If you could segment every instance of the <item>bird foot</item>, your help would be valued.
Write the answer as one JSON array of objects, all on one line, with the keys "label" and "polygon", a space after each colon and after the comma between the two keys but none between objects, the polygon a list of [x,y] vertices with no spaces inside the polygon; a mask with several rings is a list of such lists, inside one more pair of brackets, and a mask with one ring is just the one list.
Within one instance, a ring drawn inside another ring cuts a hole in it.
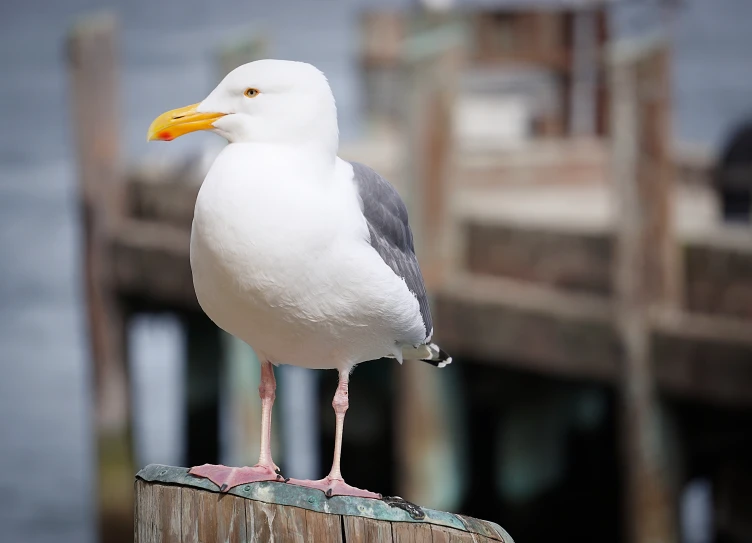
[{"label": "bird foot", "polygon": [[381,499],[381,494],[376,493],[356,488],[345,483],[343,479],[338,479],[327,477],[317,481],[309,480],[289,479],[286,481],[290,484],[316,489],[323,491],[328,498],[338,495],[341,496],[348,496],[377,499]]},{"label": "bird foot", "polygon": [[203,464],[205,465],[193,467],[189,470],[189,474],[209,479],[219,487],[221,492],[225,492],[236,486],[255,482],[268,481],[273,481],[284,482],[283,476],[279,474],[277,466],[273,464],[267,465],[258,464],[252,467],[229,467],[221,465]]}]

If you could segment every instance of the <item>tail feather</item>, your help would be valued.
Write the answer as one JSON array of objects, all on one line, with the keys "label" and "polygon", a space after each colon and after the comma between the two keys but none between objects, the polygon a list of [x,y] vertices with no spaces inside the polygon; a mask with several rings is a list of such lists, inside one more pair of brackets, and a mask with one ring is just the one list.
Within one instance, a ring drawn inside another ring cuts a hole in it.
[{"label": "tail feather", "polygon": [[442,368],[452,363],[452,358],[435,343],[428,343],[417,347],[403,347],[402,352],[403,358],[407,360],[420,360],[437,367]]}]

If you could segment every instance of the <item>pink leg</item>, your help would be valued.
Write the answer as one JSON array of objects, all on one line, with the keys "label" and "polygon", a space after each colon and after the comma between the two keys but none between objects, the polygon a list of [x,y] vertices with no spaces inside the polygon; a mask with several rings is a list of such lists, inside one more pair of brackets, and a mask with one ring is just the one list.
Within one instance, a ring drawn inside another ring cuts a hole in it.
[{"label": "pink leg", "polygon": [[327,477],[318,481],[289,479],[290,484],[319,489],[326,493],[327,497],[338,495],[380,499],[382,495],[368,491],[356,488],[345,483],[340,470],[341,447],[345,414],[349,406],[348,392],[349,372],[340,372],[338,387],[332,403],[336,417],[335,445],[333,462],[331,470]]},{"label": "pink leg", "polygon": [[261,379],[259,390],[262,406],[262,423],[261,446],[259,461],[254,467],[230,467],[207,464],[191,468],[189,473],[196,476],[207,478],[216,484],[223,492],[239,485],[262,481],[282,481],[283,477],[277,473],[279,469],[272,460],[271,449],[271,420],[272,408],[275,398],[276,383],[272,365],[268,360],[261,363]]}]

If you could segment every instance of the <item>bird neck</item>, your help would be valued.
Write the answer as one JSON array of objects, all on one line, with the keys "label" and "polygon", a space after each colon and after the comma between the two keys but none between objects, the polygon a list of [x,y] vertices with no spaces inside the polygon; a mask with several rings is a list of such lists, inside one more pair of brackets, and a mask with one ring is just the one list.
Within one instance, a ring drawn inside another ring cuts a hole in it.
[{"label": "bird neck", "polygon": [[272,128],[263,132],[253,132],[241,138],[227,138],[230,143],[246,143],[258,145],[266,145],[293,149],[297,152],[306,154],[332,164],[336,158],[339,146],[338,127],[336,122],[324,126],[318,125],[309,129],[303,128],[291,135],[289,131],[278,133]]},{"label": "bird neck", "polygon": [[322,147],[321,142],[286,143],[245,141],[241,142],[230,143],[226,148],[225,154],[233,160],[240,160],[248,163],[255,170],[266,167],[288,171],[301,171],[313,178],[328,179],[336,166],[337,158],[336,147],[334,151]]}]

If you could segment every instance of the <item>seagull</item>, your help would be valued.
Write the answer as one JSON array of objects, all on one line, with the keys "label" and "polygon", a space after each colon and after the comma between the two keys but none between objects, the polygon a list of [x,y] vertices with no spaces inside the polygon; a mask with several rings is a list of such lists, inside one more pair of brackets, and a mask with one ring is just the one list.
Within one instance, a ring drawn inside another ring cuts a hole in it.
[{"label": "seagull", "polygon": [[[251,467],[230,467],[208,464],[191,468],[190,474],[212,480],[223,492],[238,485],[261,481],[280,481],[324,491],[328,497],[335,495],[381,498],[379,494],[348,485],[342,477],[340,463],[344,418],[349,405],[348,385],[351,372],[358,363],[385,358],[424,361],[441,368],[452,362],[450,357],[432,341],[433,329],[426,289],[415,252],[405,204],[391,184],[367,166],[338,158],[339,141],[335,99],[325,75],[311,64],[269,59],[247,63],[230,72],[202,102],[166,112],[155,119],[148,130],[148,140],[168,141],[197,130],[214,132],[228,141],[208,171],[196,201],[191,233],[190,256],[194,288],[201,307],[217,326],[251,345],[261,362],[260,394],[262,405],[261,449],[258,463]],[[340,376],[332,404],[336,418],[335,445],[330,475],[318,481],[282,478],[271,454],[271,417],[276,387],[273,365],[288,364],[314,369],[336,369]]]}]

